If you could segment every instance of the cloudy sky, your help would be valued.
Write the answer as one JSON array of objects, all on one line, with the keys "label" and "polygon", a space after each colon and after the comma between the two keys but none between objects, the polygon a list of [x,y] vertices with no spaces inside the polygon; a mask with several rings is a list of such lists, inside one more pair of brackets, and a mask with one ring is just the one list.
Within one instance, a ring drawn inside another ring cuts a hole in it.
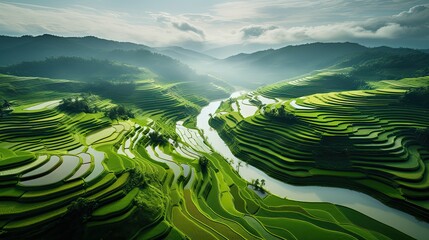
[{"label": "cloudy sky", "polygon": [[244,45],[279,46],[320,41],[325,42],[351,41],[370,46],[385,45],[418,48],[429,48],[429,0],[253,0],[249,1],[203,0],[93,0],[89,1],[77,0],[0,0],[0,35],[37,35],[47,33],[66,36],[82,36],[91,35],[103,38],[141,43],[151,46],[159,46],[176,45],[198,50],[234,45]]}]

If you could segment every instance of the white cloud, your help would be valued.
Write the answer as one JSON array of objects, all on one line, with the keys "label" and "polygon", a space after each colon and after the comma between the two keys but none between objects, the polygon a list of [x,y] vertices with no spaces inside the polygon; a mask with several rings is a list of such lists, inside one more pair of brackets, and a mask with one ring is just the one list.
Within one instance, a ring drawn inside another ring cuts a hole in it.
[{"label": "white cloud", "polygon": [[176,29],[180,31],[193,33],[197,35],[203,40],[205,39],[205,34],[203,30],[197,27],[191,23],[187,21],[187,18],[183,16],[173,16],[167,13],[151,13],[150,15],[154,18],[159,22],[165,24],[170,25]]},{"label": "white cloud", "polygon": [[[425,39],[429,39],[429,6],[420,5],[413,7],[409,10],[390,17],[383,17],[370,19],[366,21],[356,22],[350,22],[304,27],[293,27],[289,28],[281,27],[274,27],[260,31],[259,35],[252,38],[242,38],[251,42],[259,43],[271,44],[304,41],[356,41],[368,39],[409,39],[414,38]],[[248,28],[252,28],[251,24]],[[241,29],[247,29],[246,27]]]},{"label": "white cloud", "polygon": [[[93,35],[105,38],[124,41],[131,41],[149,44],[153,46],[168,45],[174,45],[182,42],[197,41],[201,41],[201,37],[199,33],[183,31],[186,25],[170,26],[171,27],[158,26],[151,16],[147,14],[137,18],[133,18],[133,22],[126,20],[130,18],[128,14],[119,12],[103,11],[76,6],[71,8],[55,8],[43,7],[25,4],[12,4],[0,3],[0,32],[12,32],[17,35],[24,34],[40,34],[49,33],[67,36],[76,36]],[[143,24],[138,23],[139,20]]]},{"label": "white cloud", "polygon": [[175,45],[191,47],[204,45],[208,47],[251,43],[287,45],[287,44],[317,41],[344,41],[363,42],[369,39],[408,41],[419,39],[429,39],[429,5],[411,5],[428,0],[397,1],[393,0],[361,0],[357,1],[339,0],[261,0],[247,1],[239,0],[226,2],[207,7],[207,11],[178,14],[174,14],[163,12],[142,12],[138,15],[115,11],[89,8],[85,6],[74,6],[59,8],[53,8],[24,4],[0,3],[0,34],[12,34],[16,35],[49,33],[67,36],[73,36],[94,35],[99,37],[117,40],[138,42],[155,46]]},{"label": "white cloud", "polygon": [[273,26],[268,26],[254,25],[250,25],[252,26],[247,26],[240,29],[240,31],[243,35],[243,39],[245,39],[256,38],[262,35],[268,31],[274,30],[278,28],[279,27]]}]

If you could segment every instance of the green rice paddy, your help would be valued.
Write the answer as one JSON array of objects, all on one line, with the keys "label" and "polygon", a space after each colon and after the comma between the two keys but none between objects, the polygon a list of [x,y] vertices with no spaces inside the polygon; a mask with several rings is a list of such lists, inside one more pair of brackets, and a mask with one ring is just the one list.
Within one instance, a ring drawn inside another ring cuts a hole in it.
[{"label": "green rice paddy", "polygon": [[[256,194],[223,157],[214,151],[198,130],[189,128],[179,121],[194,116],[208,100],[189,96],[182,97],[177,94],[180,90],[172,90],[173,86],[158,84],[150,80],[137,82],[136,92],[125,98],[109,99],[101,96],[93,103],[101,108],[119,103],[136,107],[138,112],[135,118],[128,120],[110,120],[101,113],[67,114],[56,109],[51,103],[74,92],[35,91],[31,100],[25,100],[27,92],[10,101],[20,102],[13,112],[0,119],[0,239],[72,238],[80,239],[298,239],[412,239],[409,236],[351,209],[328,203],[304,203],[281,198],[268,193],[262,198]],[[397,97],[403,92],[398,90],[376,90],[312,95],[304,99],[296,99],[296,104],[313,108],[309,110],[293,109],[289,99],[266,107],[275,109],[283,105],[300,119],[299,123],[286,126],[281,122],[269,120],[260,110],[253,116],[244,118],[237,112],[218,114],[214,119],[213,124],[229,130],[222,133],[238,154],[270,174],[304,183],[312,177],[327,184],[345,171],[352,174],[342,179],[349,186],[378,193],[405,206],[412,206],[416,213],[425,213],[427,196],[426,159],[429,154],[409,136],[408,131],[416,127],[427,127],[427,115],[420,114],[421,109],[397,106]],[[353,146],[348,163],[340,163],[341,169],[333,168],[323,160],[315,160],[311,149],[316,149],[321,137],[327,135],[335,142],[336,136],[347,137]],[[159,132],[167,139],[162,144],[151,140],[150,132]],[[202,171],[198,159],[203,156],[209,160],[207,171]],[[56,80],[41,79],[41,84],[56,84]],[[386,103],[393,109],[383,110]],[[27,79],[17,78],[18,83]],[[190,91],[198,91],[198,85]]]}]

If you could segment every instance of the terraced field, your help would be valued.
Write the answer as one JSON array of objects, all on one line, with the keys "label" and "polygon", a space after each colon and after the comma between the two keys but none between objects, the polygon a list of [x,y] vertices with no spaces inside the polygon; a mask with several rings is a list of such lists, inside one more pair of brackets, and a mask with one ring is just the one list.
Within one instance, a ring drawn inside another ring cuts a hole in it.
[{"label": "terraced field", "polygon": [[[139,175],[133,170],[134,164],[126,159],[116,159],[108,158],[109,155],[98,149],[112,145],[116,141],[120,141],[124,134],[131,130],[131,123],[125,122],[109,127],[111,123],[101,118],[99,114],[86,114],[68,115],[49,108],[32,109],[23,106],[26,110],[18,110],[9,115],[2,118],[0,122],[2,130],[0,134],[1,142],[0,146],[1,160],[0,176],[1,180],[0,204],[2,213],[0,219],[2,228],[1,239],[19,239],[46,236],[47,232],[54,238],[60,238],[64,233],[78,238],[84,228],[87,234],[97,236],[101,226],[113,225],[123,221],[125,217],[133,216],[142,208],[132,202],[134,197],[144,191],[143,182],[131,183]],[[99,134],[101,128],[115,128],[115,134]],[[162,208],[157,216],[162,216]],[[70,224],[75,227],[64,227]],[[86,221],[90,216],[92,221]],[[152,186],[148,184],[146,188]]]},{"label": "terraced field", "polygon": [[[60,99],[67,97],[73,97],[84,92],[94,93],[112,101],[118,104],[129,106],[137,110],[144,115],[149,115],[156,120],[160,120],[158,124],[163,125],[164,129],[175,125],[176,121],[184,119],[191,120],[193,116],[197,115],[202,106],[206,105],[210,100],[228,96],[228,91],[230,91],[230,86],[221,82],[217,85],[211,81],[210,85],[210,89],[206,90],[206,83],[202,82],[187,82],[165,83],[152,79],[140,79],[133,82],[133,86],[125,89],[114,89],[119,87],[112,83],[112,89],[106,90],[95,83],[95,87],[90,83],[86,83],[77,81],[42,78],[30,77],[19,77],[0,74],[0,96],[9,99],[16,99],[15,106],[35,103],[38,101],[44,101],[42,104],[50,105],[52,109]],[[46,106],[31,105],[28,110],[38,110]],[[100,105],[103,109],[106,105]],[[171,127],[170,132],[175,131]]]},{"label": "terraced field", "polygon": [[[167,137],[167,141],[161,145],[152,141],[150,133],[162,131],[156,121],[152,121],[147,116],[156,119],[156,112],[132,120],[111,122],[100,113],[86,114],[69,114],[58,111],[51,101],[19,106],[10,114],[0,119],[0,180],[0,239],[43,238],[47,236],[51,239],[78,238],[93,239],[107,238],[112,239],[199,239],[203,237],[211,239],[260,239],[307,238],[309,230],[315,236],[354,239],[377,239],[381,237],[403,239],[410,237],[352,210],[326,203],[312,204],[291,201],[270,195],[262,198],[240,178],[234,169],[206,143],[198,130],[185,127],[182,122],[178,122],[175,128],[178,138],[174,140]],[[203,155],[209,160],[208,171],[202,171],[198,159]],[[100,107],[113,103],[103,100],[95,103]]]},{"label": "terraced field", "polygon": [[[367,192],[386,203],[413,214],[418,217],[427,220],[429,209],[427,203],[429,199],[428,165],[429,155],[428,143],[422,141],[418,134],[420,130],[429,128],[429,114],[426,108],[399,102],[406,88],[425,85],[426,77],[416,80],[388,81],[377,83],[401,86],[396,89],[386,89],[333,92],[288,99],[264,106],[253,116],[245,118],[238,112],[234,111],[215,115],[210,124],[220,131],[222,137],[229,145],[234,154],[274,177],[290,183],[299,184],[325,185],[345,187]],[[277,93],[274,86],[267,96],[286,97],[287,93]],[[262,88],[264,95],[270,87]],[[310,86],[304,92],[311,90],[315,86]],[[293,91],[290,96],[300,94]]]},{"label": "terraced field", "polygon": [[[111,41],[95,37],[71,38],[49,35],[41,36],[1,37],[3,54],[1,72],[23,77],[0,74],[0,239],[209,239],[426,239],[429,232],[429,112],[428,108],[429,80],[426,55],[418,50],[381,47],[372,49],[350,43],[323,44],[319,43],[237,55],[221,60],[179,47],[156,48],[132,43]],[[262,87],[253,92],[233,92],[232,84],[238,84],[237,88],[268,83],[285,76],[300,74],[323,66],[328,68]],[[227,76],[242,71],[228,83],[212,75]],[[330,199],[319,197],[321,192],[331,195]],[[191,68],[181,62],[196,63]],[[397,80],[389,80],[408,76],[416,77]]]}]

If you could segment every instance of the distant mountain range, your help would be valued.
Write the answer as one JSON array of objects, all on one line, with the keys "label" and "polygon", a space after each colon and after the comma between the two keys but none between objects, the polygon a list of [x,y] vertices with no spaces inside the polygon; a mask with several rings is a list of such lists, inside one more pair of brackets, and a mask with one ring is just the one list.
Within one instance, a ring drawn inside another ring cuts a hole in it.
[{"label": "distant mountain range", "polygon": [[[216,61],[210,68],[211,74],[221,78],[234,85],[241,85],[250,88],[254,88],[262,85],[276,82],[318,70],[330,67],[363,67],[364,65],[373,64],[377,60],[377,68],[389,68],[390,67],[385,64],[392,64],[392,62],[402,62],[394,69],[389,69],[396,72],[406,65],[409,70],[420,71],[423,75],[429,63],[429,56],[426,50],[417,50],[402,48],[394,48],[384,47],[370,48],[354,43],[347,43],[315,43],[293,46],[289,46],[278,49],[271,49],[248,54],[240,54],[221,60]],[[383,76],[387,76],[394,75],[388,73],[387,69]],[[373,68],[371,72],[375,74],[377,69]],[[374,75],[375,78],[380,78],[380,75]]]},{"label": "distant mountain range", "polygon": [[[270,49],[247,54],[243,53],[223,59],[217,59],[202,53],[179,47],[173,47],[153,48],[145,45],[125,42],[119,42],[92,37],[62,37],[50,35],[14,37],[0,36],[0,66],[4,67],[14,65],[15,71],[11,68],[1,68],[3,72],[7,70],[18,75],[29,74],[16,65],[24,62],[43,61],[47,58],[74,57],[114,62],[146,68],[158,75],[160,80],[168,82],[183,81],[217,81],[205,74],[209,74],[225,81],[230,84],[253,89],[263,85],[276,82],[326,68],[342,68],[353,67],[356,75],[360,70],[360,75],[376,79],[398,77],[404,77],[408,74],[419,76],[427,73],[429,50],[416,50],[404,48],[394,48],[384,47],[370,48],[354,43],[315,43],[285,47],[277,49]],[[104,74],[97,73],[98,78]],[[401,72],[402,67],[408,70]],[[115,64],[116,69],[121,66]],[[124,70],[117,70],[117,74]],[[197,74],[195,70],[204,75]],[[21,72],[15,70],[20,68]],[[132,70],[127,68],[126,72]]]},{"label": "distant mountain range", "polygon": [[147,68],[160,76],[160,78],[166,81],[175,80],[187,81],[188,80],[194,81],[199,79],[198,75],[184,63],[211,61],[215,59],[206,55],[189,50],[177,47],[159,48],[152,48],[144,45],[124,42],[119,42],[92,37],[62,37],[44,34],[40,36],[26,36],[18,37],[0,36],[0,66],[7,66],[19,64],[23,62],[42,61],[48,58],[69,57],[74,57],[90,59],[108,60]]}]

